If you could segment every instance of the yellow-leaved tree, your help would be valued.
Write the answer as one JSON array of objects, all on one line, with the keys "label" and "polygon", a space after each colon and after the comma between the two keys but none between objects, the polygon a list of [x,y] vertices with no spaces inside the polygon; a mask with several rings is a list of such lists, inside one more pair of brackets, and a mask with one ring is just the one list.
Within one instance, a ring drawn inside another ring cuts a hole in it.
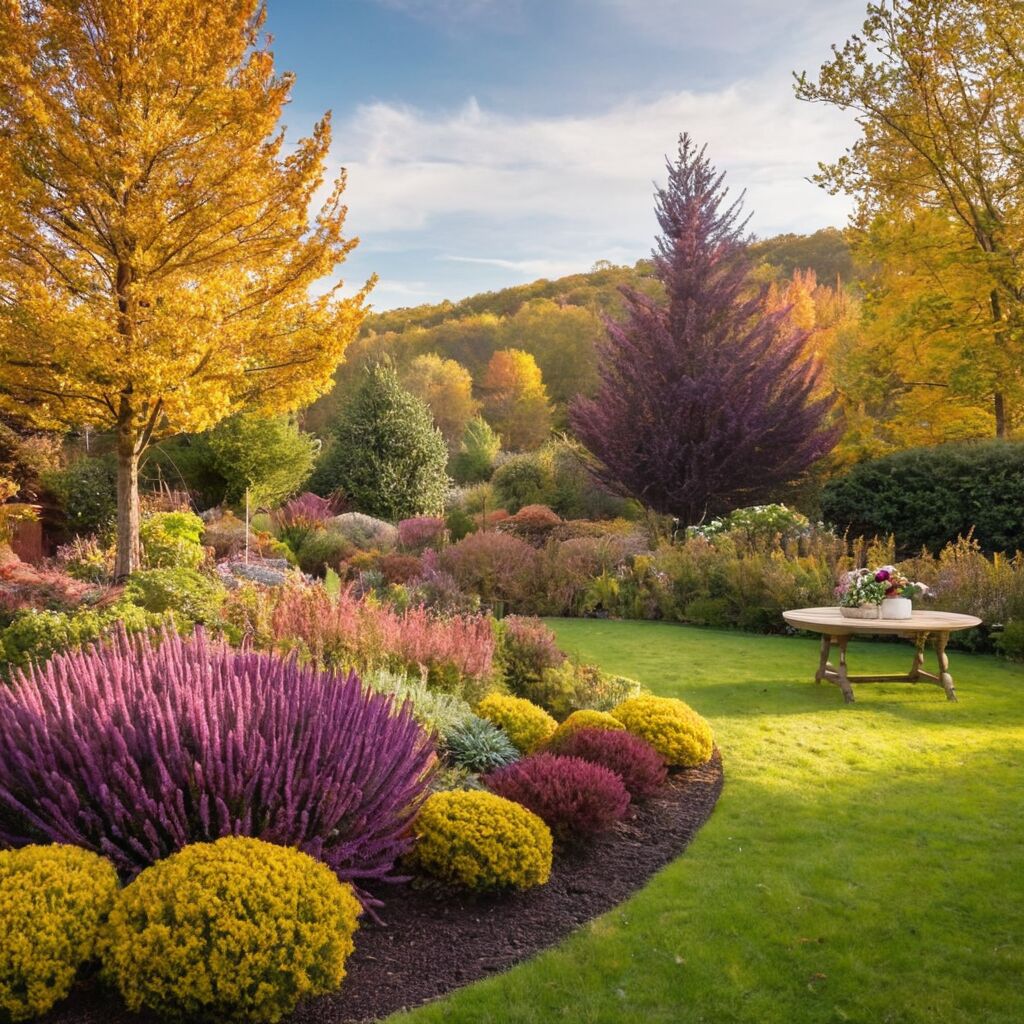
[{"label": "yellow-leaved tree", "polygon": [[329,276],[356,243],[342,238],[344,173],[320,195],[330,143],[329,115],[318,122],[309,137],[287,145],[279,120],[294,80],[290,74],[276,74],[258,0],[0,0],[0,407],[40,427],[92,425],[115,432],[118,463],[117,575],[122,578],[139,566],[138,459],[158,434],[203,430],[242,408],[280,413],[310,402],[327,388],[345,347],[360,326],[368,284],[354,297],[342,298]]}]

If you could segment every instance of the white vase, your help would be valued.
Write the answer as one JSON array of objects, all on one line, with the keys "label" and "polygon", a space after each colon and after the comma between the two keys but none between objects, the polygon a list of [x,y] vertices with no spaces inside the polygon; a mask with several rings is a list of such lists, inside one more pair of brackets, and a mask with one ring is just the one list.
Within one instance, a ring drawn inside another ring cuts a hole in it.
[{"label": "white vase", "polygon": [[885,619],[894,619],[899,620],[910,619],[912,616],[912,602],[910,598],[900,597],[893,597],[889,598],[884,598],[881,604],[881,617]]},{"label": "white vase", "polygon": [[854,619],[877,619],[881,617],[879,605],[873,604],[868,604],[854,607],[844,606],[839,607],[840,612],[843,617]]}]

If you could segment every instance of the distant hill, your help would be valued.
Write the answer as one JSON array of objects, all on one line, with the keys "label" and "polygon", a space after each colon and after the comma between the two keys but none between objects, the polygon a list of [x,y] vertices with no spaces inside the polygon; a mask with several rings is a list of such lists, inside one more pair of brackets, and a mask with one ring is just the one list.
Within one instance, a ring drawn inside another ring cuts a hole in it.
[{"label": "distant hill", "polygon": [[795,271],[813,270],[820,283],[834,286],[837,281],[849,285],[859,282],[863,279],[862,271],[855,265],[850,248],[842,231],[836,228],[824,228],[810,235],[785,234],[752,243],[751,250],[760,263],[770,266],[779,278],[790,278]]},{"label": "distant hill", "polygon": [[[617,266],[601,261],[589,272],[482,293],[456,302],[445,302],[374,313],[366,318],[360,337],[350,347],[337,373],[335,389],[306,411],[307,428],[322,432],[330,425],[365,365],[389,357],[401,370],[417,356],[432,352],[463,364],[478,383],[489,360],[496,350],[515,347],[530,352],[538,363],[556,410],[556,423],[564,425],[567,404],[576,393],[590,393],[596,385],[596,343],[604,335],[603,316],[617,316],[622,310],[621,288],[629,286],[656,296],[660,289],[649,260],[641,260],[632,266]],[[763,283],[790,279],[794,271],[812,269],[821,283],[852,285],[859,279],[847,244],[840,230],[827,228],[806,236],[789,234],[752,242],[751,250],[758,264],[757,278]]]}]

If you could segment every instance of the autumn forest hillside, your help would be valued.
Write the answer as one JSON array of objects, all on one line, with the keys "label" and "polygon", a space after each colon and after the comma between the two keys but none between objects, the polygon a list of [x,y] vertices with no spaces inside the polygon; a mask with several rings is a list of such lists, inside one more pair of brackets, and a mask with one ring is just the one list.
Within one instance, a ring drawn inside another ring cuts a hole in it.
[{"label": "autumn forest hillside", "polygon": [[[454,442],[487,395],[506,384],[499,366],[491,365],[497,352],[514,351],[536,365],[528,369],[549,401],[549,418],[527,415],[527,429],[505,439],[509,448],[531,448],[544,439],[547,427],[566,428],[568,405],[576,394],[592,394],[597,384],[597,344],[605,334],[604,319],[622,313],[622,288],[658,295],[660,287],[648,259],[629,267],[599,261],[590,272],[535,282],[446,302],[372,313],[337,371],[335,388],[306,412],[305,427],[320,432],[334,421],[367,366],[385,359],[394,362],[406,385],[428,401],[443,432]],[[865,248],[855,237],[832,227],[807,235],[788,234],[751,242],[752,279],[765,289],[769,308],[789,307],[793,327],[809,331],[807,346],[823,363],[822,386],[839,394],[836,415],[842,419],[842,440],[832,458],[836,467],[904,448],[993,435],[995,425],[985,397],[943,355],[946,349],[940,337],[922,351],[920,329],[912,326],[904,304],[897,320],[888,310],[891,285],[879,280]],[[523,366],[509,367],[506,359],[505,373],[523,373]]]}]

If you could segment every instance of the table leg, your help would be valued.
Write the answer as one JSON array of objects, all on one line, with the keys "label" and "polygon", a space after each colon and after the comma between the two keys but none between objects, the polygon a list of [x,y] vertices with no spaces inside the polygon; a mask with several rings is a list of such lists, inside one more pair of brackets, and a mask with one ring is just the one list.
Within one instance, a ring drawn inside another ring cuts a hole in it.
[{"label": "table leg", "polygon": [[819,666],[815,676],[815,682],[819,684],[827,678],[826,671],[829,667],[829,658],[832,642],[831,636],[827,634],[823,634],[821,639],[820,658]]},{"label": "table leg", "polygon": [[908,677],[908,681],[915,682],[920,678],[920,674],[925,664],[925,646],[929,633],[919,633],[915,635],[915,652],[913,664]]},{"label": "table leg", "polygon": [[949,637],[949,633],[936,633],[936,650],[939,672],[939,679],[945,691],[949,701],[957,701],[957,697],[955,692],[953,678],[949,672],[949,659],[946,653],[946,648]]},{"label": "table leg", "polygon": [[855,699],[851,685],[848,677],[847,662],[847,646],[849,638],[846,634],[835,638],[839,648],[839,653],[838,676],[837,681],[839,686],[843,693],[846,703],[853,703]]}]

